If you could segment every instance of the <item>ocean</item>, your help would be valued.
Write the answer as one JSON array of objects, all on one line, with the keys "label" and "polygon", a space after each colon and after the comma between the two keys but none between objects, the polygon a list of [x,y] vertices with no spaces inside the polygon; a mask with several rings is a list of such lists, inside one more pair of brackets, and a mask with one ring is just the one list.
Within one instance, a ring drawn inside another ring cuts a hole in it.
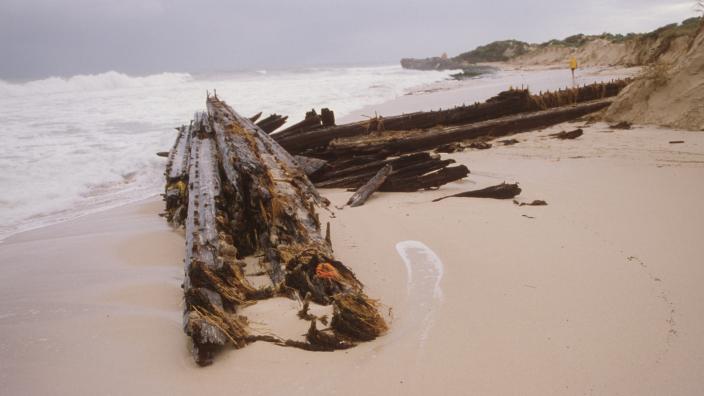
[{"label": "ocean", "polygon": [[447,79],[452,72],[403,70],[399,65],[374,67],[320,68],[193,75],[185,73],[166,73],[137,77],[116,72],[60,78],[56,77],[19,83],[0,80],[0,228],[0,240],[16,233],[147,198],[162,192],[165,158],[157,157],[156,152],[169,150],[175,138],[175,127],[189,122],[194,112],[205,110],[206,91],[217,90],[217,94],[243,115],[278,113],[289,116],[288,126],[302,119],[306,111],[328,107],[340,118],[364,106],[387,101],[406,94],[414,87]]}]

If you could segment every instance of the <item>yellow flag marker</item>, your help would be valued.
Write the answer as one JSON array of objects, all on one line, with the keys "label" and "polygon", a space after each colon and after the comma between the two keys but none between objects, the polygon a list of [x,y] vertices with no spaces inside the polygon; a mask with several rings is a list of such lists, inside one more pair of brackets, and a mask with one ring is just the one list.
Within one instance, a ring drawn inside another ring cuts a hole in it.
[{"label": "yellow flag marker", "polygon": [[572,74],[573,88],[575,85],[575,71],[577,67],[577,61],[575,57],[573,57],[570,59],[570,63],[569,63]]}]

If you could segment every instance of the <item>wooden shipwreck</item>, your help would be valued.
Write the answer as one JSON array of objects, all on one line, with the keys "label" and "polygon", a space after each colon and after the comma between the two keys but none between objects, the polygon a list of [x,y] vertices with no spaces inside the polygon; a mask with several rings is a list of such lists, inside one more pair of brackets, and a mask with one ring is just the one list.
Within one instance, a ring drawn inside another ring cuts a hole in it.
[{"label": "wooden shipwreck", "polygon": [[[365,122],[335,125],[334,113],[328,109],[308,112],[302,121],[277,132],[288,118],[280,115],[243,117],[215,96],[207,96],[207,112],[196,114],[188,126],[180,127],[166,167],[165,218],[176,227],[185,227],[186,249],[183,289],[185,298],[184,331],[192,339],[194,359],[201,365],[210,364],[218,351],[228,345],[238,349],[258,340],[315,351],[350,348],[359,342],[373,340],[388,329],[377,302],[366,295],[363,286],[351,269],[334,257],[329,227],[323,233],[319,215],[330,204],[318,192],[317,188],[348,188],[356,191],[347,203],[351,206],[361,206],[375,191],[406,192],[433,188],[467,177],[469,168],[439,154],[462,150],[465,146],[486,149],[492,146],[485,141],[498,137],[541,128],[577,118],[604,108],[629,81],[616,81],[573,89],[531,95],[527,90],[508,90],[483,103],[435,112],[422,112],[384,118],[378,117]],[[311,321],[305,341],[253,334],[240,308],[273,297],[297,298],[304,302],[299,318]],[[457,194],[463,196],[510,198],[520,193],[518,185],[500,185],[483,190]],[[330,327],[318,329],[317,318],[306,311],[311,302],[334,307]],[[269,280],[265,285],[253,285],[247,273],[245,259],[257,256]]]},{"label": "wooden shipwreck", "polygon": [[[325,350],[348,347],[356,342],[373,339],[386,330],[386,323],[377,311],[376,302],[365,295],[361,284],[350,269],[334,258],[329,239],[321,234],[321,226],[316,210],[327,205],[291,155],[278,145],[268,134],[249,119],[242,117],[223,102],[211,96],[207,100],[208,113],[197,114],[190,126],[181,128],[167,165],[166,216],[172,223],[185,226],[186,239],[185,279],[183,285],[185,298],[184,331],[192,338],[194,357],[200,365],[210,364],[216,352],[227,344],[239,348],[258,340],[315,350]],[[312,324],[306,342],[251,336],[246,319],[238,314],[240,307],[274,296],[309,298],[319,304],[335,306],[330,329],[319,330]],[[262,257],[271,281],[269,286],[253,287],[244,272],[244,258],[253,255]]]}]

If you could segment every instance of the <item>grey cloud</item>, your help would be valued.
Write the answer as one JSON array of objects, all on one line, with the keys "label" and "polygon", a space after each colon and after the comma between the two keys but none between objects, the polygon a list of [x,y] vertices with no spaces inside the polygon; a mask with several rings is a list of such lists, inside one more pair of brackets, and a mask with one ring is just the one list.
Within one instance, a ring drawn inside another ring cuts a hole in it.
[{"label": "grey cloud", "polygon": [[115,70],[132,74],[145,74],[166,71],[206,72],[258,68],[339,64],[372,64],[395,63],[403,56],[425,56],[446,52],[455,54],[496,39],[516,38],[529,41],[540,41],[581,32],[587,33],[644,31],[694,15],[693,1],[628,0],[580,2],[549,0],[538,1],[376,0],[305,0],[293,1],[271,0],[254,1],[182,0],[3,0],[0,4],[0,78],[34,78],[52,75],[68,75]]}]

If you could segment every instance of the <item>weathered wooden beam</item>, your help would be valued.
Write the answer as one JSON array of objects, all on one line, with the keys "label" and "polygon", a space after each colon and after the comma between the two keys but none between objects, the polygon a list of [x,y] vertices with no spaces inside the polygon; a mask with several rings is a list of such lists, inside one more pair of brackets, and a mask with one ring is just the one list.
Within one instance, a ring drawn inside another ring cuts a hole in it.
[{"label": "weathered wooden beam", "polygon": [[362,168],[354,167],[358,169],[348,172],[340,172],[341,176],[332,177],[316,182],[316,187],[323,188],[358,188],[377,173],[378,171],[386,165],[390,165],[394,169],[388,177],[388,181],[393,181],[399,179],[404,179],[409,176],[418,176],[441,169],[454,162],[454,160],[441,160],[439,156],[414,155],[413,157],[407,156],[385,161],[375,166]]},{"label": "weathered wooden beam", "polygon": [[379,191],[388,192],[411,192],[423,189],[430,189],[437,188],[445,184],[463,179],[470,173],[468,168],[464,165],[443,168],[437,171],[419,176],[414,176],[396,179],[392,177],[387,179],[385,183],[380,187]]},{"label": "weathered wooden beam", "polygon": [[166,182],[164,198],[165,202],[165,218],[173,225],[178,226],[183,225],[186,216],[187,198],[188,195],[186,185],[188,174],[188,167],[189,163],[191,138],[193,131],[193,124],[178,128],[179,133],[174,145],[170,151],[165,173],[166,178]]},{"label": "weathered wooden beam", "polygon": [[188,172],[188,163],[190,152],[190,145],[192,124],[191,126],[182,126],[178,128],[179,133],[178,134],[174,145],[169,153],[168,160],[166,167],[166,180],[171,182],[185,179]]},{"label": "weathered wooden beam", "polygon": [[[606,83],[596,83],[572,89],[566,89],[532,95],[526,90],[511,90],[503,92],[485,102],[438,111],[418,112],[396,116],[384,117],[383,122],[385,131],[394,131],[431,128],[438,125],[447,126],[473,123],[521,113],[541,110],[615,96],[631,80],[620,80]],[[277,141],[288,150],[293,153],[299,153],[305,150],[325,146],[334,139],[364,135],[370,131],[370,121],[363,121],[349,124],[327,127],[293,135],[277,137]]]},{"label": "weathered wooden beam", "polygon": [[266,133],[271,133],[287,122],[288,116],[283,116],[276,114],[272,114],[268,117],[267,117],[256,123],[257,126]]},{"label": "weathered wooden beam", "polygon": [[482,198],[505,199],[510,199],[520,194],[522,190],[518,185],[518,183],[509,184],[505,183],[501,183],[501,184],[488,187],[482,189],[463,192],[438,198],[432,201],[435,202],[453,197],[471,197]]},{"label": "weathered wooden beam", "polygon": [[289,127],[276,132],[273,136],[278,140],[287,136],[319,128],[322,124],[321,121],[321,117],[313,110],[309,111],[311,112],[307,112],[305,118],[301,121]]},{"label": "weathered wooden beam", "polygon": [[424,130],[400,131],[388,131],[383,134],[337,139],[329,143],[327,151],[339,156],[364,154],[377,152],[381,150],[397,154],[430,149],[449,143],[476,138],[481,136],[496,137],[539,129],[564,122],[573,120],[582,116],[602,109],[610,105],[612,99],[603,99],[594,101],[529,113],[521,114],[465,125]]},{"label": "weathered wooden beam", "polygon": [[212,136],[207,133],[202,125],[204,118],[196,119],[196,126],[191,146],[189,164],[189,176],[188,213],[185,227],[186,233],[185,277],[183,287],[185,297],[184,330],[192,339],[194,358],[199,365],[210,364],[217,350],[230,342],[237,348],[245,345],[246,332],[240,319],[231,316],[226,313],[225,305],[227,301],[234,303],[240,298],[234,289],[226,291],[223,284],[212,278],[217,278],[216,274],[225,272],[227,251],[221,248],[226,242],[221,240],[218,222],[218,198],[221,192],[221,183],[215,146]]},{"label": "weathered wooden beam", "polygon": [[361,187],[351,196],[347,202],[348,206],[355,207],[363,205],[373,193],[377,191],[386,180],[392,170],[391,166],[387,164],[381,169],[365,184]]},{"label": "weathered wooden beam", "polygon": [[322,108],[321,111],[321,122],[323,127],[330,127],[335,125],[335,116],[333,111],[327,108]]},{"label": "weathered wooden beam", "polygon": [[366,158],[361,158],[361,163],[346,160],[329,162],[329,169],[314,176],[311,180],[317,183],[324,181],[337,179],[345,177],[369,173],[375,173],[385,165],[389,164],[396,169],[400,169],[412,164],[418,163],[432,159],[439,159],[439,155],[432,155],[426,152],[420,152],[387,159],[375,160],[369,160]]}]

